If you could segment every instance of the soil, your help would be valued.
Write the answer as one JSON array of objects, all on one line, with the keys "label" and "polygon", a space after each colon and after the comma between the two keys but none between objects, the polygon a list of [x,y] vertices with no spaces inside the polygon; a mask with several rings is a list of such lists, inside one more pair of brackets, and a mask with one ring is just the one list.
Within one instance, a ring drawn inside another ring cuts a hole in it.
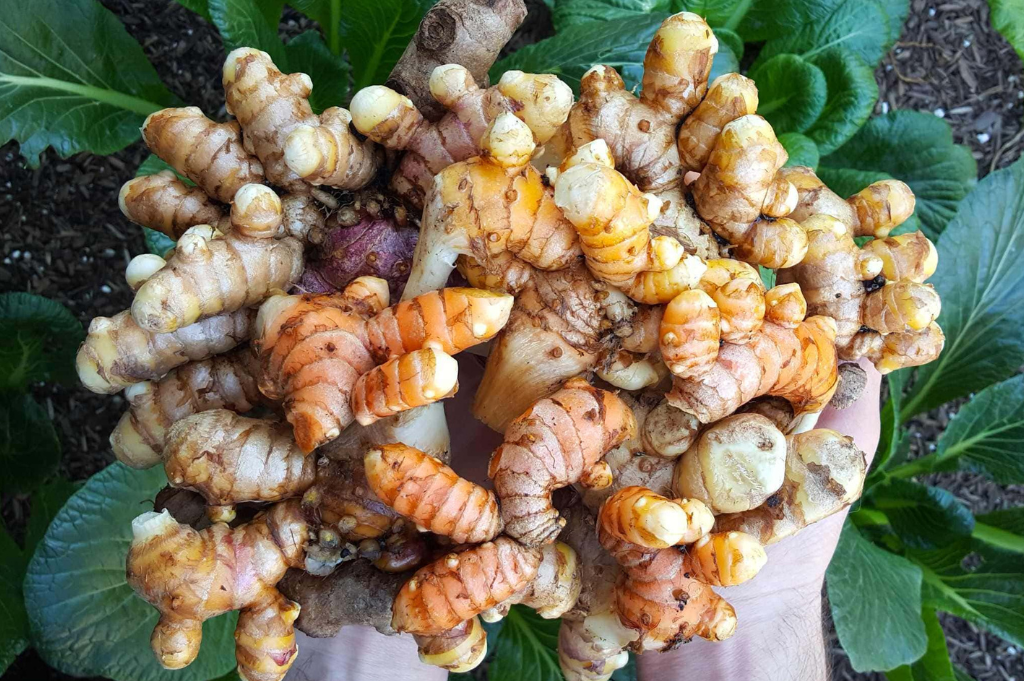
[{"label": "soil", "polygon": [[[131,256],[146,250],[139,230],[124,219],[117,207],[117,191],[148,153],[139,142],[108,158],[82,154],[64,160],[47,150],[37,170],[26,166],[14,142],[0,147],[0,291],[30,291],[62,302],[86,325],[94,316],[110,316],[128,307],[132,295],[121,275]],[[980,176],[1014,162],[1024,150],[1024,94],[1021,63],[1009,45],[991,28],[985,0],[964,0],[942,3],[913,0],[911,14],[900,39],[875,73],[881,90],[877,113],[899,108],[931,112],[950,122],[956,142],[969,146],[978,161]],[[123,20],[130,33],[140,42],[163,81],[183,101],[200,106],[210,117],[225,118],[220,78],[223,46],[215,29],[177,3],[166,0],[100,0]],[[114,460],[106,439],[124,408],[121,397],[98,396],[76,387],[40,386],[34,390],[55,421],[63,447],[62,475],[74,480],[85,479]],[[1024,681],[1024,652],[956,618],[942,620],[954,660],[979,681]],[[936,476],[933,482],[949,489],[978,512],[1024,504],[1024,488],[1000,487],[979,477],[962,473]],[[915,454],[930,451],[956,405],[948,405],[912,422]],[[511,44],[517,48],[551,34],[548,11],[541,1],[533,1],[529,18]],[[4,674],[4,679],[66,679],[29,651]],[[27,496],[6,496],[0,500],[3,520],[18,535],[30,510]],[[855,674],[833,636],[834,679],[881,680],[884,676]],[[297,15],[286,15],[283,32],[290,35],[309,24]]]}]

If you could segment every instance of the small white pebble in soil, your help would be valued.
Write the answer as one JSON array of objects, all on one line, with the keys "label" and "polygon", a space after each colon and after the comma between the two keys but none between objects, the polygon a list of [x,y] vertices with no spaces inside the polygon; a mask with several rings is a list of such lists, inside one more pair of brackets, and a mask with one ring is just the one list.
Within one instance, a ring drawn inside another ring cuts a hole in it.
[{"label": "small white pebble in soil", "polygon": [[83,255],[81,258],[81,262],[83,263],[87,263],[88,261],[88,257]]},{"label": "small white pebble in soil", "polygon": [[945,110],[941,108],[938,108],[933,111],[933,113],[936,117],[943,118],[945,117]]},{"label": "small white pebble in soil", "polygon": [[882,102],[880,108],[882,114],[887,114],[889,111],[889,106],[888,102]]},{"label": "small white pebble in soil", "polygon": [[935,451],[936,447],[937,446],[933,443],[932,443],[928,445],[929,452],[930,451]]},{"label": "small white pebble in soil", "polygon": [[990,139],[990,135],[987,133],[980,133],[976,136],[979,143],[983,144],[987,143]]},{"label": "small white pebble in soil", "polygon": [[1007,654],[1011,656],[1015,656],[1017,654],[1017,650],[1015,647],[1011,646],[1007,648]]},{"label": "small white pebble in soil", "polygon": [[1018,91],[1017,96],[1018,99],[1024,99],[1024,90],[1020,90],[1022,91]]},{"label": "small white pebble in soil", "polygon": [[10,257],[14,259],[19,259],[21,256],[21,252],[20,250],[16,250],[12,252]]},{"label": "small white pebble in soil", "polygon": [[109,248],[104,249],[103,254],[104,257],[109,258],[113,257],[116,255],[116,251],[114,249],[107,247]]},{"label": "small white pebble in soil", "polygon": [[893,66],[892,64],[886,64],[885,67],[885,71],[888,72],[892,71],[894,67]]},{"label": "small white pebble in soil", "polygon": [[[12,153],[8,153],[5,157],[5,161],[10,162],[12,161],[14,157]],[[8,183],[8,186],[10,186],[10,183]]]},{"label": "small white pebble in soil", "polygon": [[962,42],[962,46],[965,48],[969,47],[971,45],[971,41],[968,39],[964,39]]},{"label": "small white pebble in soil", "polygon": [[936,14],[936,8],[932,7],[931,6],[928,10],[928,16],[933,18]]},{"label": "small white pebble in soil", "polygon": [[897,47],[894,51],[897,55],[902,53],[902,48]]},{"label": "small white pebble in soil", "polygon": [[32,255],[30,251],[25,251],[21,257],[25,260],[31,260]]},{"label": "small white pebble in soil", "polygon": [[12,261],[10,257],[6,257],[3,261],[3,264],[8,265],[12,264]]},{"label": "small white pebble in soil", "polygon": [[101,292],[105,294],[110,294],[112,291],[111,287],[105,284],[100,287]]}]

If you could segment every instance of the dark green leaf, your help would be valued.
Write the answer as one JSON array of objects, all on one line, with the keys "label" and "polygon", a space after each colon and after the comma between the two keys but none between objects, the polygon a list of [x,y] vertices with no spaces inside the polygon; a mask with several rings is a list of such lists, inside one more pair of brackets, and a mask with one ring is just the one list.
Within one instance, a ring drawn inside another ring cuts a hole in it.
[{"label": "dark green leaf", "polygon": [[579,93],[579,79],[593,64],[604,64],[615,67],[625,80],[627,88],[635,87],[641,80],[643,69],[642,65],[647,47],[657,29],[668,15],[661,13],[655,13],[620,22],[592,22],[572,26],[552,37],[524,47],[497,62],[491,69],[491,79],[494,83],[505,71],[516,69],[531,73],[554,73]]},{"label": "dark green leaf", "polygon": [[145,241],[148,252],[158,255],[162,257],[166,257],[168,251],[174,248],[176,242],[169,237],[155,230],[149,228],[143,227]]},{"label": "dark green leaf", "polygon": [[0,523],[0,677],[21,652],[28,648],[28,622],[23,600],[21,585],[25,569],[26,559],[24,554]]},{"label": "dark green leaf", "polygon": [[61,450],[60,443],[47,411],[35,401],[30,394],[12,394],[0,398],[0,467],[3,471],[0,481],[0,491],[7,493],[31,491],[50,475],[59,463]]},{"label": "dark green leaf", "polygon": [[340,56],[343,49],[340,32],[342,5],[341,0],[291,0],[288,4],[298,11],[317,21],[324,33],[327,45],[331,53]]},{"label": "dark green leaf", "polygon": [[194,12],[212,24],[212,20],[209,9],[209,4],[208,0],[177,0],[179,4]]},{"label": "dark green leaf", "polygon": [[744,52],[744,43],[741,37],[732,30],[721,27],[714,27],[713,31],[720,44],[720,50],[723,44],[729,49],[737,60],[742,59]]},{"label": "dark green leaf", "polygon": [[376,0],[369,2],[362,0],[344,0],[341,15],[341,39],[348,53],[355,80],[355,90],[374,84],[384,83],[393,67],[401,56],[418,27],[420,20],[432,3],[425,0]]},{"label": "dark green leaf", "polygon": [[954,144],[949,126],[945,121],[929,114],[909,111],[897,111],[874,118],[841,148],[821,159],[819,175],[833,190],[847,197],[885,174],[908,183],[917,198],[915,215],[919,217],[922,229],[933,239],[943,230],[956,211],[958,204],[974,185],[977,171],[975,162],[967,148]]},{"label": "dark green leaf", "polygon": [[889,395],[882,409],[880,438],[874,461],[874,470],[884,471],[899,443],[902,423],[900,419],[900,410],[907,371],[890,372],[886,377]]},{"label": "dark green leaf", "polygon": [[556,32],[560,32],[571,26],[596,21],[611,21],[636,18],[637,16],[656,12],[671,12],[670,0],[555,0],[552,15],[552,22]]},{"label": "dark green leaf", "polygon": [[75,357],[79,343],[85,338],[81,323],[61,304],[38,295],[24,292],[0,293],[0,393],[23,390],[32,383],[43,381],[76,382]]},{"label": "dark green leaf", "polygon": [[31,556],[34,552],[37,545],[43,538],[52,520],[79,486],[68,480],[61,478],[57,478],[40,487],[33,492],[31,499],[31,509],[25,534],[24,551],[27,556]]},{"label": "dark green leaf", "polygon": [[149,637],[158,617],[157,611],[135,595],[125,578],[125,557],[131,542],[131,519],[152,508],[152,499],[167,482],[161,466],[141,472],[116,463],[92,477],[57,514],[29,564],[23,590],[35,647],[46,663],[67,674],[78,676],[103,676],[119,681],[203,681],[225,674],[235,665],[233,650],[234,614],[214,618],[204,624],[202,646],[197,660],[183,670],[169,671],[160,667],[150,650]]},{"label": "dark green leaf", "polygon": [[993,26],[1014,48],[1020,58],[1024,61],[1024,0],[988,0],[989,4],[991,22]]},{"label": "dark green leaf", "polygon": [[827,86],[827,98],[823,109],[817,120],[805,133],[816,142],[821,154],[827,155],[839,148],[855,135],[868,119],[878,98],[878,89],[872,69],[863,59],[854,53],[842,48],[831,48],[812,56],[809,60],[823,72]]},{"label": "dark green leaf", "polygon": [[820,159],[819,150],[815,142],[805,135],[794,132],[787,132],[778,136],[778,140],[786,150],[789,156],[786,166],[806,166],[816,170]]},{"label": "dark green leaf", "polygon": [[958,616],[990,631],[1019,646],[1024,644],[1024,566],[1018,554],[998,550],[979,544],[975,544],[975,557],[981,559],[981,565],[969,571],[963,567],[963,558],[971,546],[967,543],[929,552],[911,552],[910,557],[921,566],[923,571],[923,601],[926,606]]},{"label": "dark green leaf", "polygon": [[976,517],[975,528],[972,537],[1003,550],[1024,554],[1024,505],[1012,508],[996,511]]},{"label": "dark green leaf", "polygon": [[739,71],[739,56],[734,51],[729,41],[720,40],[718,52],[714,57],[712,63],[712,68],[709,75],[709,82],[710,82],[722,75]]},{"label": "dark green leaf", "polygon": [[955,675],[946,642],[945,635],[935,611],[924,607],[922,614],[928,637],[928,646],[925,655],[912,665],[902,666],[886,674],[889,681],[956,681]]},{"label": "dark green leaf", "polygon": [[278,36],[278,26],[284,3],[283,0],[209,0],[209,11],[228,51],[241,47],[252,47],[268,53],[278,68],[287,73],[291,71],[288,66],[284,45]]},{"label": "dark green leaf", "polygon": [[969,509],[960,502],[949,492],[940,488],[900,479],[894,479],[872,490],[867,501],[873,508],[883,512],[886,516],[892,529],[906,546],[918,549],[930,549],[939,547],[970,536],[974,526],[974,519]]},{"label": "dark green leaf", "polygon": [[758,113],[770,122],[777,134],[806,131],[816,120],[823,110],[827,97],[827,89],[825,77],[821,69],[800,57],[792,54],[780,54],[766,61],[748,74],[756,83],[758,91]]},{"label": "dark green leaf", "polygon": [[38,167],[40,153],[50,145],[64,158],[84,150],[99,154],[112,154],[139,138],[139,128],[145,116],[178,101],[163,85],[138,44],[129,35],[117,17],[95,0],[34,0],[30,2],[6,3],[0,17],[0,144],[12,139],[19,140],[21,153],[32,167]]},{"label": "dark green leaf", "polygon": [[1024,442],[1024,374],[1012,378],[984,389],[968,402],[955,414],[938,440],[937,453],[940,462],[957,460],[961,468],[985,475],[991,479],[1004,484],[1024,484],[1024,456],[1020,445]]},{"label": "dark green leaf", "polygon": [[1024,338],[1020,332],[1024,325],[1024,269],[1019,264],[1024,254],[1024,159],[1010,167],[993,173],[984,178],[962,203],[956,216],[937,242],[940,268],[930,280],[942,298],[942,311],[938,320],[946,336],[945,349],[937,360],[919,369],[916,382],[908,393],[902,409],[904,419],[1013,376],[1024,361]]},{"label": "dark green leaf", "polygon": [[309,100],[314,112],[319,113],[332,106],[346,106],[348,101],[349,67],[344,59],[330,51],[317,31],[307,31],[292,39],[286,46],[287,59],[290,71],[305,73],[310,76],[314,84]]},{"label": "dark green leaf", "polygon": [[499,633],[493,640],[494,655],[488,668],[488,681],[519,681],[527,678],[533,681],[561,681],[562,677],[557,658],[559,620],[546,620],[540,617],[533,610],[516,604],[510,610]]},{"label": "dark green leaf", "polygon": [[809,57],[832,47],[840,46],[856,54],[872,66],[877,64],[899,34],[898,24],[894,31],[889,11],[891,3],[887,0],[755,0],[739,28],[739,32],[747,42],[767,41],[758,59],[759,63],[779,54],[788,53]]},{"label": "dark green leaf", "polygon": [[672,0],[671,12],[689,11],[703,16],[712,28],[724,28],[734,31],[740,24],[751,4],[751,0]]},{"label": "dark green leaf", "polygon": [[916,661],[927,649],[927,637],[921,617],[921,594],[922,570],[905,559],[879,548],[863,537],[851,522],[847,521],[827,572],[827,584],[832,616],[840,641],[856,671],[887,670]]}]

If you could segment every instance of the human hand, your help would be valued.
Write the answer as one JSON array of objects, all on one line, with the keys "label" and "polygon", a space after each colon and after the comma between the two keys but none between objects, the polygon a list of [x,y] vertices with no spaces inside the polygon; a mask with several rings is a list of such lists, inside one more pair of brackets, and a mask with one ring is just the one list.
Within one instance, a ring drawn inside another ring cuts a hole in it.
[{"label": "human hand", "polygon": [[[826,570],[834,552],[848,511],[843,511],[810,526],[793,536],[767,548],[768,562],[753,581],[721,591],[735,609],[739,623],[735,635],[726,641],[714,643],[698,639],[674,651],[637,657],[640,678],[661,681],[688,678],[696,674],[716,681],[728,679],[756,679],[760,681],[817,681],[828,678],[823,634],[821,592]],[[879,396],[881,376],[869,362],[862,360],[860,364],[867,374],[867,384],[860,398],[845,410],[825,409],[814,427],[831,429],[853,437],[856,444],[867,455],[869,468],[877,446],[880,433]]]}]

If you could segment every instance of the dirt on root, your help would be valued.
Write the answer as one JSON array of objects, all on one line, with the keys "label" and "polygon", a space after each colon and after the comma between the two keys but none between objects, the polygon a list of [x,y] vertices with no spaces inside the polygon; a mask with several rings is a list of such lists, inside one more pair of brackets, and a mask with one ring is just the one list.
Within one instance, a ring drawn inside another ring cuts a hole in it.
[{"label": "dirt on root", "polygon": [[[36,170],[25,165],[14,142],[0,148],[0,291],[31,291],[65,304],[86,326],[94,316],[110,316],[128,307],[132,296],[121,275],[131,256],[146,250],[139,230],[123,217],[117,207],[117,191],[148,153],[139,142],[108,158],[81,154],[66,160],[47,150]],[[1024,92],[1021,63],[1010,46],[991,27],[985,0],[938,2],[911,0],[911,13],[901,38],[876,72],[881,94],[875,113],[908,108],[942,116],[951,124],[956,142],[970,146],[982,176],[1015,161],[1024,150]],[[219,72],[225,50],[216,30],[193,13],[168,0],[100,0],[121,18],[131,35],[138,40],[165,84],[183,101],[201,107],[211,118],[226,118]],[[61,474],[73,480],[83,480],[113,461],[107,438],[124,408],[123,398],[95,395],[79,387],[39,386],[33,390],[54,419],[63,447]],[[949,647],[957,664],[979,681],[1024,681],[1024,652],[958,619],[942,617]],[[977,512],[1024,504],[1024,487],[1000,487],[979,476],[959,473],[933,476],[929,481],[949,489]],[[958,404],[944,406],[911,422],[913,456],[930,452]],[[529,0],[530,15],[509,46],[527,45],[551,34],[550,16],[542,1]],[[29,650],[10,667],[3,679],[69,679],[46,666],[36,654]],[[835,680],[882,681],[883,675],[855,673],[831,631],[830,647]],[[4,522],[18,534],[30,510],[27,496],[4,496],[0,502]],[[310,25],[304,18],[287,13],[282,31],[290,36]]]}]

